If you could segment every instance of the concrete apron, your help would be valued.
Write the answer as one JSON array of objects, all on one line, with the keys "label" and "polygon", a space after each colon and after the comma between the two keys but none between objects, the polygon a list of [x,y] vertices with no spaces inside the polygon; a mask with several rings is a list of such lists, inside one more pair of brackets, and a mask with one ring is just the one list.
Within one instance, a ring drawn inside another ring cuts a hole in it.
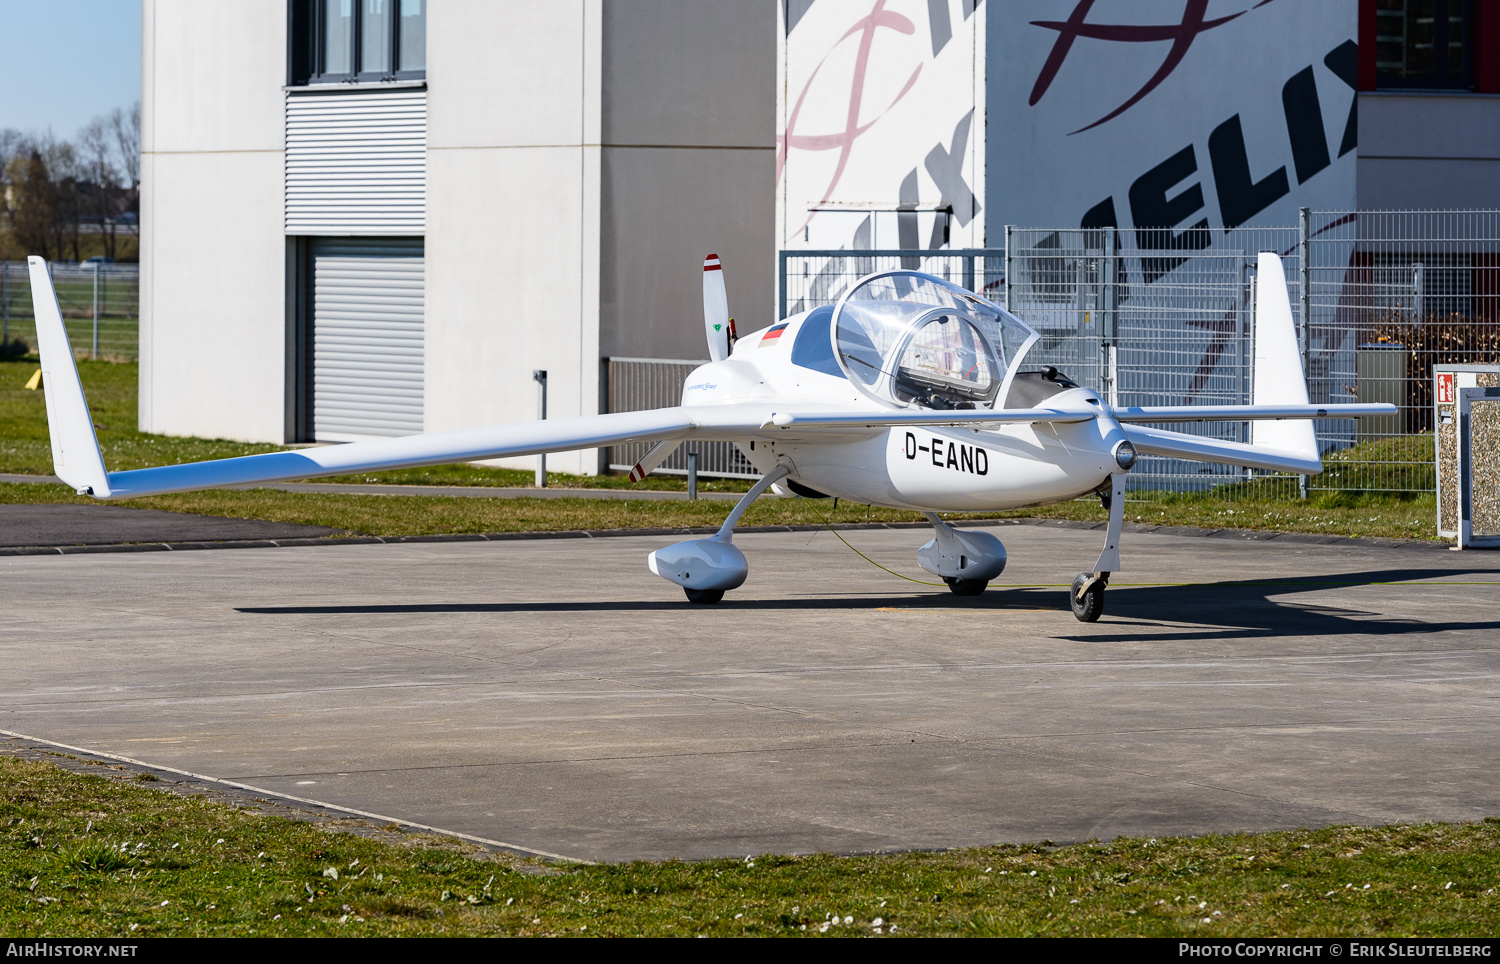
[{"label": "concrete apron", "polygon": [[[1497,813],[1499,619],[1494,612],[1500,557],[1423,547],[1242,542],[1139,533],[1127,537],[1100,623],[1078,624],[1066,610],[1064,587],[1099,551],[1098,532],[1023,526],[998,529],[1012,561],[991,590],[973,600],[894,578],[856,557],[829,532],[747,533],[736,538],[751,562],[750,581],[718,607],[688,606],[677,588],[647,573],[644,556],[670,537],[331,546],[214,552],[0,558],[10,617],[0,629],[6,667],[0,729],[552,854],[596,860],[940,847],[1431,819],[1467,820]],[[923,580],[914,551],[928,536],[909,529],[841,533],[878,562]]]}]

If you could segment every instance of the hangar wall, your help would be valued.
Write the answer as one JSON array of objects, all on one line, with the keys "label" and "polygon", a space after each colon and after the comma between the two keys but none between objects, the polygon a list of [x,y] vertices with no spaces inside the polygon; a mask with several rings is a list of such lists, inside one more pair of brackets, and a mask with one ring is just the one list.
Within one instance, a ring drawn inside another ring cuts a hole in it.
[{"label": "hangar wall", "polygon": [[[433,6],[428,27],[427,364],[427,431],[441,431],[535,418],[533,368],[549,371],[549,414],[556,418],[598,411],[598,339],[599,1],[544,4],[458,0]],[[597,459],[586,453],[553,455],[548,466],[566,472],[590,471]],[[509,462],[529,467],[530,459]]]},{"label": "hangar wall", "polygon": [[1400,91],[1362,92],[1359,96],[1358,205],[1363,210],[1404,209],[1500,209],[1500,94]]},{"label": "hangar wall", "polygon": [[[231,6],[172,0],[145,0],[143,55],[142,428],[149,431],[274,442],[301,440],[316,422],[297,409],[311,404],[298,374],[308,366],[306,235],[412,234],[408,231],[302,226],[286,212],[288,103],[330,93],[362,109],[398,89],[425,89],[425,223],[413,229],[424,244],[423,417],[426,432],[534,418],[533,369],[548,370],[551,418],[602,411],[602,357],[612,354],[702,358],[701,261],[712,250],[727,261],[734,314],[755,328],[771,321],[774,271],[770,202],[775,98],[775,4],[728,0],[580,0],[541,4],[519,0],[452,0],[426,5],[426,75],[393,83],[319,84],[294,78],[288,23],[308,0],[256,0]],[[552,455],[548,467],[566,472],[596,472],[598,454]]]},{"label": "hangar wall", "polygon": [[884,0],[860,4],[813,0],[788,0],[778,5],[776,207],[778,248],[791,250],[982,247],[991,218],[985,200],[987,137],[1010,146],[1012,132],[994,130],[986,116],[986,24],[998,16],[996,4],[962,0]]},{"label": "hangar wall", "polygon": [[233,4],[204,4],[186,0],[143,0],[142,201],[139,425],[142,431],[250,440],[282,441],[285,355],[285,242],[282,229],[283,132],[281,87],[285,78],[286,22],[284,1],[256,0]]},{"label": "hangar wall", "polygon": [[[1043,227],[1168,227],[1296,224],[1298,207],[1345,211],[1355,204],[1355,153],[1342,139],[1355,99],[1357,7],[1354,3],[1284,4],[1222,3],[1198,12],[1176,0],[1144,0],[1127,8],[1078,6],[1087,25],[1072,22],[1071,5],[1035,0],[1016,0],[989,21],[988,73],[991,137],[987,150],[992,245],[1004,245],[1003,224]],[[1178,35],[1172,44],[1131,42],[1130,28],[1156,24]]]},{"label": "hangar wall", "polygon": [[699,0],[613,0],[603,6],[602,66],[601,353],[605,356],[705,358],[701,292],[702,260],[708,252],[721,255],[731,312],[743,333],[774,323],[775,260],[771,203],[774,179],[776,12],[773,3],[704,4]]},{"label": "hangar wall", "polygon": [[[1495,207],[1500,198],[1500,1],[1480,0],[1451,7],[1473,72],[1462,80],[1422,78],[1420,37],[1401,27],[1417,8],[1358,0],[1330,3],[1152,0],[1106,5],[1086,0],[877,0],[856,4],[814,0],[783,0],[778,55],[778,247],[785,249],[1003,247],[1005,224],[1050,228],[1106,225],[1179,229],[1203,223],[1223,226],[1296,224],[1298,207],[1326,210]],[[931,228],[931,207],[955,204],[954,230],[947,245]],[[970,109],[975,119],[968,130],[959,126]]]}]

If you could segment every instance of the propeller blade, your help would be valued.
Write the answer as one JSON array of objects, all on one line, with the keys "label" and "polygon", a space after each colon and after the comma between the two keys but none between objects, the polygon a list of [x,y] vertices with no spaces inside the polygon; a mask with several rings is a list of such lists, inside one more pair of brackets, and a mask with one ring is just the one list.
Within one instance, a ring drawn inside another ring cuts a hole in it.
[{"label": "propeller blade", "polygon": [[721,361],[728,357],[730,349],[730,322],[726,293],[720,261],[716,254],[711,254],[704,260],[703,294],[705,329],[710,357],[714,361]]}]

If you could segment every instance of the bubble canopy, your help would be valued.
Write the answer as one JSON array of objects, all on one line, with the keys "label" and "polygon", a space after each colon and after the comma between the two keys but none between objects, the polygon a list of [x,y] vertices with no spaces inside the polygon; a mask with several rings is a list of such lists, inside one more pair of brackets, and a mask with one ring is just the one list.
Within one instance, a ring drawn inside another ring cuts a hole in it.
[{"label": "bubble canopy", "polygon": [[831,321],[835,357],[850,381],[881,404],[951,410],[995,407],[1038,334],[1021,320],[970,291],[929,275],[905,269],[874,274],[863,279],[838,302]]}]

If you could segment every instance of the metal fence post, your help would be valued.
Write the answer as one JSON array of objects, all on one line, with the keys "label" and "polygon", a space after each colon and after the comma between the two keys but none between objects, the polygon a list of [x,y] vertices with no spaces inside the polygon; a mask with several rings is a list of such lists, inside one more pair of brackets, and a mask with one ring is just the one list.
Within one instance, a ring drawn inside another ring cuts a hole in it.
[{"label": "metal fence post", "polygon": [[687,499],[696,501],[698,497],[697,490],[697,460],[698,456],[696,451],[690,451],[687,455]]},{"label": "metal fence post", "polygon": [[787,272],[788,250],[781,250],[779,254],[778,285],[778,310],[776,322],[786,318],[787,300]]},{"label": "metal fence post", "polygon": [[1118,386],[1116,382],[1117,344],[1115,301],[1115,258],[1116,228],[1107,227],[1103,229],[1102,255],[1100,277],[1100,302],[1099,307],[1104,393],[1111,406],[1119,405]]},{"label": "metal fence post", "polygon": [[1013,288],[1013,280],[1014,276],[1013,267],[1012,242],[1013,225],[1005,225],[1005,239],[1004,257],[1005,273],[1005,307],[1007,311],[1014,312]]},{"label": "metal fence post", "polygon": [[[538,383],[538,420],[545,420],[547,416],[547,370],[533,370],[533,379]],[[535,485],[539,488],[546,487],[547,472],[546,465],[546,455],[543,453],[538,456],[538,460],[535,477]]]},{"label": "metal fence post", "polygon": [[91,358],[97,358],[99,343],[99,321],[100,269],[100,263],[96,261],[93,265],[92,323]]},{"label": "metal fence post", "polygon": [[1255,389],[1255,369],[1256,347],[1255,337],[1257,318],[1258,280],[1258,271],[1252,271],[1249,278],[1249,284],[1248,343],[1246,347],[1248,359],[1247,364],[1249,376],[1247,380],[1246,395],[1246,403],[1253,404]]},{"label": "metal fence post", "polygon": [[962,286],[970,291],[978,293],[976,287],[975,256],[967,254],[963,258],[963,277]]},{"label": "metal fence post", "polygon": [[[1300,350],[1305,383],[1311,388],[1310,361],[1310,332],[1311,328],[1309,270],[1310,238],[1310,209],[1301,206],[1298,210],[1298,242],[1299,266]],[[1301,498],[1306,499],[1308,492],[1308,476],[1299,474],[1299,493]]]},{"label": "metal fence post", "polygon": [[[1245,255],[1240,262],[1240,307],[1236,314],[1237,322],[1235,336],[1235,360],[1237,375],[1236,404],[1250,404],[1250,398],[1247,387],[1248,379],[1248,366],[1253,363],[1253,355],[1247,357],[1247,334],[1250,311],[1254,308],[1246,308],[1244,299],[1249,298],[1253,304],[1253,279],[1250,255]],[[1248,423],[1241,423],[1238,428],[1241,443],[1249,443]]]}]

